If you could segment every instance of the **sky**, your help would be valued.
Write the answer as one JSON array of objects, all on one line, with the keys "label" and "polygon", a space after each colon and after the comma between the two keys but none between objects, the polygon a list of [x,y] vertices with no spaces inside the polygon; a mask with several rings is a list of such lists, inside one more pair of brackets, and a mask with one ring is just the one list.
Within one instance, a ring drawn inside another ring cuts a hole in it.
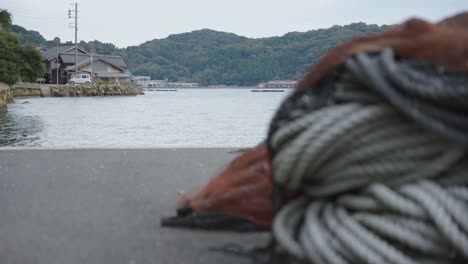
[{"label": "sky", "polygon": [[[310,30],[358,22],[381,25],[400,23],[411,17],[418,17],[434,22],[448,16],[468,10],[468,0],[340,0],[234,0],[228,1],[216,0],[77,0],[78,6],[78,40],[109,42],[121,48],[140,44],[153,39],[165,38],[169,35],[207,28],[253,38],[280,36],[292,31],[304,32]],[[68,9],[74,9],[73,0],[0,0],[0,8],[9,10],[13,16],[13,23],[25,27],[26,29],[38,31],[48,40],[58,37],[63,41],[74,41],[74,30],[69,26],[73,19],[68,19]]]}]

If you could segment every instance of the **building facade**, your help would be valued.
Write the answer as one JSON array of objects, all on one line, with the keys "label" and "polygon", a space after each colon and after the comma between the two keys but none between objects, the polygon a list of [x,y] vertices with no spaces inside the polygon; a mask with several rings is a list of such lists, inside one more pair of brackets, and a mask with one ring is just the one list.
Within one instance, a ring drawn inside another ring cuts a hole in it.
[{"label": "building facade", "polygon": [[[126,64],[121,56],[111,56],[107,55],[91,54],[78,46],[77,53],[77,66],[78,74],[86,73],[91,75],[93,83],[99,80],[110,83],[131,83],[131,75]],[[37,48],[46,61],[46,73],[44,77],[46,83],[51,84],[66,84],[75,74],[75,48],[74,44],[68,43],[49,48]]]},{"label": "building facade", "polygon": [[262,83],[258,85],[257,86],[257,87],[262,88],[293,88],[296,86],[297,82],[298,81],[290,80],[273,80],[275,81],[270,81],[266,83]]}]

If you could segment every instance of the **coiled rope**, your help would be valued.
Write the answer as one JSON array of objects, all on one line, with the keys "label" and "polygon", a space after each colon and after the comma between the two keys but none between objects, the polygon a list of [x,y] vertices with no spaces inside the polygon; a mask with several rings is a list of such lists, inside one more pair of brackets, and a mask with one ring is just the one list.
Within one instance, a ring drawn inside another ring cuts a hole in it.
[{"label": "coiled rope", "polygon": [[273,228],[275,238],[282,250],[296,259],[311,263],[453,263],[461,260],[468,261],[468,75],[446,73],[429,63],[418,61],[398,61],[390,48],[377,55],[361,54],[349,59],[338,71],[334,80],[322,82],[316,91],[293,95],[282,106],[273,121],[268,141],[272,154],[272,165],[276,183],[290,190],[301,190],[301,197],[283,206],[275,218]]}]

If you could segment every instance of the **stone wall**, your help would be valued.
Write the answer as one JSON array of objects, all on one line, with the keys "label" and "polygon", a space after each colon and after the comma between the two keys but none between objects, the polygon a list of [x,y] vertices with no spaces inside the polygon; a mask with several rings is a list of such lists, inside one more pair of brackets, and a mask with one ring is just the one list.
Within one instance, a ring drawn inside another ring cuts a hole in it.
[{"label": "stone wall", "polygon": [[17,89],[12,89],[13,96],[16,97],[42,97],[41,93],[41,89],[22,88],[15,88]]},{"label": "stone wall", "polygon": [[50,86],[51,97],[61,97],[68,96],[72,97],[79,96],[116,96],[131,95],[135,95],[140,94],[134,89],[129,87],[117,86],[73,86],[67,85],[69,86]]},{"label": "stone wall", "polygon": [[6,111],[7,107],[7,104],[13,102],[13,97],[10,91],[10,87],[7,84],[0,82],[0,112]]},{"label": "stone wall", "polygon": [[89,96],[128,96],[133,95],[143,94],[143,90],[130,87],[121,86],[103,85],[84,86],[66,85],[43,85],[19,83],[14,85],[13,89],[12,89],[14,97],[66,97]]}]

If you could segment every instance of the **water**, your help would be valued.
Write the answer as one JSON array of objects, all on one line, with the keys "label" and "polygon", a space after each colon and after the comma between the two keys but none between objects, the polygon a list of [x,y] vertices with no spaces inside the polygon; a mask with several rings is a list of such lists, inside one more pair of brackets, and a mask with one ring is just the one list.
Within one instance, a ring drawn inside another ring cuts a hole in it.
[{"label": "water", "polygon": [[180,89],[176,92],[148,92],[144,95],[133,97],[28,98],[16,99],[15,103],[10,105],[7,113],[0,115],[0,146],[151,146],[201,146],[205,147],[224,146],[253,146],[265,138],[270,120],[280,103],[290,91],[271,93],[256,93],[246,89]]}]

